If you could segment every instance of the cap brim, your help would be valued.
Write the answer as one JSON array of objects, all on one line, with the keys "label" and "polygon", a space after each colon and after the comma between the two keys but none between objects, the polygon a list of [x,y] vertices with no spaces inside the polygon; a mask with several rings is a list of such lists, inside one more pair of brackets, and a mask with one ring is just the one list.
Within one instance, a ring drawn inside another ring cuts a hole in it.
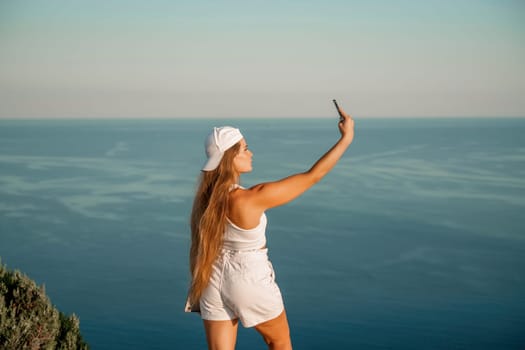
[{"label": "cap brim", "polygon": [[203,167],[202,168],[203,171],[209,171],[213,170],[217,168],[222,158],[223,154],[223,152],[216,152],[212,157],[208,158]]}]

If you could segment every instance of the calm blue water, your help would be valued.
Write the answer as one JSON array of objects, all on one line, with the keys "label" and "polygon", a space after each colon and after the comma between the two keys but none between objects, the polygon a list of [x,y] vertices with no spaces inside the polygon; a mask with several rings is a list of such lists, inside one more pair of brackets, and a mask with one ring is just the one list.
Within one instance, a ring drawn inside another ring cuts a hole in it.
[{"label": "calm blue water", "polygon": [[[270,253],[285,300],[295,349],[524,349],[525,340],[525,119],[356,119],[356,139],[333,173],[295,202],[268,212],[268,242]],[[204,349],[205,340],[200,318],[183,312],[188,276],[188,216],[197,175],[204,160],[203,140],[212,125],[229,124],[241,127],[254,154],[254,172],[243,177],[245,187],[307,169],[337,138],[336,120],[265,120],[80,120],[0,121],[0,257],[8,267],[22,270],[44,286],[53,303],[64,312],[80,316],[82,333],[93,349]],[[253,329],[240,329],[237,349],[265,349],[263,342]]]}]

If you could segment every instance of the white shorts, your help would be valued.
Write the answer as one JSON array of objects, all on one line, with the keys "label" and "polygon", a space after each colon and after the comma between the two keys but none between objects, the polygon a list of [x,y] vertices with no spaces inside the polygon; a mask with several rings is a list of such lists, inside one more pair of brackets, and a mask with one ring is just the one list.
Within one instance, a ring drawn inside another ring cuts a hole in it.
[{"label": "white shorts", "polygon": [[206,320],[230,320],[239,318],[244,327],[251,327],[279,316],[284,309],[281,293],[275,281],[274,271],[271,263],[268,259],[267,248],[248,251],[236,251],[223,249],[213,266],[211,278],[200,299],[200,305],[201,317]]}]

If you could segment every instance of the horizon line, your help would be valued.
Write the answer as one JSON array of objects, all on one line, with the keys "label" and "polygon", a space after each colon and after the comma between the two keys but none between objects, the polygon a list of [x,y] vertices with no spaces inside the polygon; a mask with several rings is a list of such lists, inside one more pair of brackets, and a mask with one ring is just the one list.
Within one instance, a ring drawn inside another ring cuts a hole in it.
[{"label": "horizon line", "polygon": [[[135,120],[186,120],[223,120],[227,119],[246,120],[281,119],[305,119],[305,120],[338,118],[335,116],[263,116],[252,117],[242,116],[196,116],[186,117],[164,116],[108,116],[104,117],[100,116],[83,117],[77,116],[70,117],[62,116],[24,117],[4,117],[0,116],[0,121],[23,121],[46,120]],[[498,116],[492,115],[440,115],[418,116],[414,115],[402,116],[401,115],[389,116],[370,115],[362,116],[350,115],[355,119],[443,119],[514,119],[525,118],[525,115],[502,115]]]}]

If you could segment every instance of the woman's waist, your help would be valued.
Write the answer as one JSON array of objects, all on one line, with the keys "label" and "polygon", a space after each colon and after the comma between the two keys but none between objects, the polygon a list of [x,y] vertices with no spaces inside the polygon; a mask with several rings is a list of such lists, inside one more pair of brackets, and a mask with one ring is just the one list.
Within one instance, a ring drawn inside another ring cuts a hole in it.
[{"label": "woman's waist", "polygon": [[267,259],[268,255],[268,248],[264,245],[256,248],[244,249],[230,249],[226,247],[221,248],[219,256],[221,258],[251,260]]},{"label": "woman's waist", "polygon": [[266,239],[265,235],[263,235],[258,237],[254,237],[254,239],[232,239],[229,237],[224,237],[222,245],[223,249],[234,251],[250,251],[260,249],[266,247]]}]

